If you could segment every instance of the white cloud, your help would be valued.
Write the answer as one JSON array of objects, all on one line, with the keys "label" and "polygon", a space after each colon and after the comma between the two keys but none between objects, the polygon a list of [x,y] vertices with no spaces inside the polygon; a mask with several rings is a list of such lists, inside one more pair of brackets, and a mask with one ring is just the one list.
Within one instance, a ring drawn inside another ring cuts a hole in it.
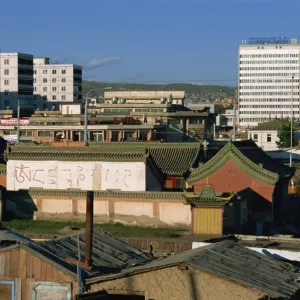
[{"label": "white cloud", "polygon": [[100,59],[94,58],[90,61],[87,62],[84,66],[85,69],[92,70],[98,68],[100,68],[106,65],[114,63],[119,63],[122,61],[121,57],[117,56],[110,56],[112,57],[107,57]]}]

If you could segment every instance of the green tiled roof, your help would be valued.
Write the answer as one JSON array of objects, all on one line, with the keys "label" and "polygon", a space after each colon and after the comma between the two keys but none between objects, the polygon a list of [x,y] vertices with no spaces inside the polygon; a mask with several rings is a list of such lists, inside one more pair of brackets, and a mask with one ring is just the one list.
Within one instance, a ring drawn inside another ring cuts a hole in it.
[{"label": "green tiled roof", "polygon": [[235,197],[234,193],[230,194],[226,194],[218,195],[216,194],[211,186],[205,186],[201,192],[202,193],[185,193],[184,195],[186,202],[184,203],[197,206],[223,206],[230,201]]},{"label": "green tiled roof", "polygon": [[279,175],[266,169],[263,167],[264,161],[259,164],[255,163],[247,157],[230,141],[207,162],[198,166],[198,168],[191,168],[190,173],[187,179],[187,183],[192,183],[202,179],[206,178],[215,172],[224,165],[227,161],[232,160],[236,164],[244,171],[248,174],[256,178],[261,181],[274,185],[279,179]]},{"label": "green tiled roof", "polygon": [[194,166],[199,154],[200,147],[200,143],[126,143],[96,143],[86,147],[60,147],[38,146],[11,146],[6,152],[6,160],[51,160],[74,161],[130,161],[134,162],[141,161],[151,158],[154,165],[162,174],[169,176],[184,176],[185,172]]},{"label": "green tiled roof", "polygon": [[[116,191],[109,190],[107,191],[95,191],[95,197],[100,198],[112,198],[119,199],[123,198],[130,199],[135,199],[156,200],[177,200],[184,201],[184,197],[182,192],[160,192],[152,191],[138,192]],[[86,197],[87,191],[71,189],[67,190],[47,189],[32,188],[28,190],[29,195],[34,196],[51,196],[56,197],[54,196],[77,197]],[[19,193],[27,193],[27,191],[19,191]]]},{"label": "green tiled roof", "polygon": [[0,164],[0,174],[6,174],[7,170],[6,165],[2,164]]},{"label": "green tiled roof", "polygon": [[196,161],[199,154],[200,147],[197,143],[196,146],[190,147],[174,148],[168,147],[162,148],[150,148],[149,151],[150,155],[158,168],[162,173],[171,176],[184,176],[185,172],[191,168],[192,168]]}]

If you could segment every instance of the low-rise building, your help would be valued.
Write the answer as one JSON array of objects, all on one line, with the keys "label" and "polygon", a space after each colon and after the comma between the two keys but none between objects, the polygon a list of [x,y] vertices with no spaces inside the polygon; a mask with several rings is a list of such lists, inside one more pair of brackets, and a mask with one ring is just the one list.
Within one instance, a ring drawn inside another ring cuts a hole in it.
[{"label": "low-rise building", "polygon": [[241,246],[231,241],[223,241],[212,245],[188,251],[162,259],[150,261],[142,265],[134,266],[110,275],[96,276],[86,279],[87,292],[79,296],[79,300],[92,299],[118,299],[135,299],[139,300],[162,299],[186,300],[193,299],[199,299],[203,300],[214,299],[226,300],[237,299],[257,300],[266,299],[284,299],[297,300],[300,294],[299,269],[287,263],[277,261],[269,257]]}]

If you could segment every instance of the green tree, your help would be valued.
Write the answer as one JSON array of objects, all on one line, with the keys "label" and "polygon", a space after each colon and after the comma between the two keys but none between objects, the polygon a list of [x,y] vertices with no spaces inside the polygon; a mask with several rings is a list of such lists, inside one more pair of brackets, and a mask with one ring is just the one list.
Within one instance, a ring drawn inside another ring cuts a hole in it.
[{"label": "green tree", "polygon": [[[290,147],[291,143],[291,130],[290,125],[284,123],[280,129],[278,129],[277,134],[279,139],[280,140],[276,142],[279,148],[286,148]],[[292,145],[295,146],[297,145],[297,142],[295,138],[295,132],[293,127],[293,132]]]}]

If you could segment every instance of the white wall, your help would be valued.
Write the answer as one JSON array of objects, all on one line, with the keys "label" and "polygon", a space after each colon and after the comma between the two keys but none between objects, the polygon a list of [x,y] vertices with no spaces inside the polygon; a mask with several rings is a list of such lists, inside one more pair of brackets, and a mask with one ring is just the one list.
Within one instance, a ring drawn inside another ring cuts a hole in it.
[{"label": "white wall", "polygon": [[[252,140],[256,142],[257,146],[261,147],[262,149],[266,151],[277,150],[278,148],[277,144],[275,143],[280,140],[279,139],[277,135],[277,130],[249,130],[248,133],[248,139],[252,138]],[[268,135],[270,135],[271,140],[269,143],[268,140]],[[257,135],[257,139],[255,138]]]},{"label": "white wall", "polygon": [[10,160],[7,164],[7,189],[11,190],[28,189],[32,187],[37,187],[47,189],[67,189],[96,190],[119,189],[123,191],[146,191],[145,168],[145,163],[141,162],[73,162],[51,161],[20,161]]},{"label": "white wall", "polygon": [[61,110],[63,115],[70,115],[68,114],[74,115],[79,114],[77,115],[81,114],[81,105],[79,104],[62,104],[61,106]]}]

